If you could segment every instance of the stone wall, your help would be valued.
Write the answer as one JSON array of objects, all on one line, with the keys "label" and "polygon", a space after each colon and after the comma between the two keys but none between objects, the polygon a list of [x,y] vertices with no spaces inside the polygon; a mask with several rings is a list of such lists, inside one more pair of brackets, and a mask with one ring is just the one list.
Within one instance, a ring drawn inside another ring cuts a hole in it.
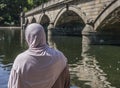
[{"label": "stone wall", "polygon": [[33,18],[31,17],[35,17],[37,23],[38,22],[39,22],[41,18],[40,18],[42,14],[46,14],[49,18],[51,22],[55,21],[55,20],[59,14],[63,9],[64,7],[65,9],[67,4],[69,8],[70,7],[76,8],[79,11],[78,14],[86,15],[85,16],[86,19],[93,18],[95,20],[100,13],[113,1],[111,0],[52,0],[48,2],[44,4],[43,4],[40,6],[25,13],[25,17],[29,19],[30,21],[30,23]]}]

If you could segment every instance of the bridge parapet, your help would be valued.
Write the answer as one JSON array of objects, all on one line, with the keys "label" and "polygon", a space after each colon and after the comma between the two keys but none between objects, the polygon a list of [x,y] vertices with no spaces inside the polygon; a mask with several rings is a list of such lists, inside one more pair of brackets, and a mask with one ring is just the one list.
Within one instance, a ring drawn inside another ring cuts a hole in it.
[{"label": "bridge parapet", "polygon": [[51,0],[47,2],[42,4],[39,6],[25,13],[25,16],[30,16],[28,15],[34,14],[38,12],[40,12],[44,10],[58,5],[63,4],[63,3],[69,1],[67,2],[72,1],[74,0]]},{"label": "bridge parapet", "polygon": [[[53,9],[53,10],[55,13],[54,9],[58,8],[61,9],[67,4],[70,3],[70,4],[68,5],[71,6],[73,5],[79,8],[81,9],[79,10],[82,10],[85,15],[87,15],[88,18],[91,18],[96,19],[99,14],[113,1],[117,1],[115,0],[98,0],[100,1],[96,0],[88,0],[90,1],[86,0],[85,1],[81,0],[51,0],[48,2],[44,3],[37,7],[25,13],[26,18],[27,17],[32,15],[39,14],[42,12],[43,12],[43,13],[48,11],[49,9]],[[70,2],[73,2],[71,3]]]}]

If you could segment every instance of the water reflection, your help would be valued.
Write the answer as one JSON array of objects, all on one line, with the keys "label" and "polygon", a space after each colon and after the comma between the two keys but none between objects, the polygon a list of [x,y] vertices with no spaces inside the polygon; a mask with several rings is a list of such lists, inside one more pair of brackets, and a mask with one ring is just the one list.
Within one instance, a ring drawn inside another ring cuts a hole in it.
[{"label": "water reflection", "polygon": [[79,74],[76,74],[79,76],[80,80],[85,81],[87,81],[83,84],[83,88],[84,88],[84,86],[88,88],[112,88],[111,83],[107,81],[107,77],[106,77],[107,75],[100,67],[99,63],[96,58],[96,56],[94,52],[95,52],[94,49],[94,47],[87,45],[82,45],[82,52],[81,57],[82,55],[82,61],[81,61],[83,65],[80,65],[76,70],[78,71],[79,68]]},{"label": "water reflection", "polygon": [[16,30],[11,30],[7,29],[9,30],[0,30],[0,88],[7,88],[7,84],[11,68],[14,60],[18,53],[19,53],[23,50],[24,50],[22,46],[21,48],[20,41],[20,31]]},{"label": "water reflection", "polygon": [[0,57],[4,58],[3,59],[2,63],[4,64],[8,64],[12,62],[13,62],[13,61],[15,57],[18,53],[21,48],[20,45],[20,31],[10,30],[6,30],[4,31],[0,31],[0,34],[1,32],[2,36],[0,36],[2,39],[0,42]]},{"label": "water reflection", "polygon": [[[96,46],[83,45],[79,45],[81,44],[81,38],[77,37],[62,37],[58,36],[56,37],[51,38],[51,40],[47,43],[49,43],[51,47],[60,49],[60,50],[64,52],[64,53],[67,57],[69,62],[71,78],[71,88],[115,88],[118,86],[114,87],[112,84],[108,79],[108,75],[107,74],[109,73],[105,73],[103,68],[102,70],[99,62],[97,59],[98,55],[97,53],[96,55]],[[97,46],[97,49],[101,50],[100,48],[102,47]],[[103,49],[105,49],[104,47],[103,45]],[[108,58],[106,57],[107,58],[102,58],[104,59]],[[82,50],[82,51],[80,50],[81,48]],[[105,57],[102,55],[101,55],[101,56]],[[58,46],[53,46],[56,45]],[[119,70],[118,68],[117,70]]]},{"label": "water reflection", "polygon": [[[55,37],[50,37],[49,41],[48,39],[48,44],[53,48],[61,50],[65,55],[68,59],[69,67],[70,65],[71,84],[71,88],[120,88],[120,78],[119,80],[120,74],[120,51],[119,53],[120,47],[118,46],[89,46],[81,43],[81,37],[80,37],[54,36]],[[18,54],[26,49],[26,44],[23,44],[23,46],[21,46],[20,37],[20,31],[16,30],[18,31],[0,31],[0,88],[7,88],[7,83],[9,75],[10,70],[15,57],[18,55],[16,54]]]}]

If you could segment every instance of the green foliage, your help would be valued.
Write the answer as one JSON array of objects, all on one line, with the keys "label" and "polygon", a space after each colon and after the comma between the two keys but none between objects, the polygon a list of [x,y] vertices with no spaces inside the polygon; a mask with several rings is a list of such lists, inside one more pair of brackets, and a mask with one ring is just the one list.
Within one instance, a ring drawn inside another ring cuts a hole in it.
[{"label": "green foliage", "polygon": [[36,7],[42,3],[46,2],[48,0],[0,0],[0,26],[3,25],[19,25],[20,23],[20,13],[24,11],[25,12],[35,7]]},{"label": "green foliage", "polygon": [[23,12],[27,12],[28,11],[27,7],[24,7],[23,10]]},{"label": "green foliage", "polygon": [[29,5],[33,5],[33,0],[27,0]]},{"label": "green foliage", "polygon": [[0,17],[0,21],[3,20],[3,17]]},{"label": "green foliage", "polygon": [[2,8],[6,7],[6,4],[0,4],[0,9],[4,9]]}]

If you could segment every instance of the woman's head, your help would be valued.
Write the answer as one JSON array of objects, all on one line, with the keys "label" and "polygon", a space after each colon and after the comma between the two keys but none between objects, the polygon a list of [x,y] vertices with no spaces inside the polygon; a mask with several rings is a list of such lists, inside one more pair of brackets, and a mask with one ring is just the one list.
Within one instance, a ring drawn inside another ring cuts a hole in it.
[{"label": "woman's head", "polygon": [[45,45],[46,45],[46,36],[44,30],[44,29],[41,25],[36,23],[31,23],[33,24],[28,25],[25,31],[25,37],[27,42],[29,46],[29,48],[36,48],[41,47]]}]

